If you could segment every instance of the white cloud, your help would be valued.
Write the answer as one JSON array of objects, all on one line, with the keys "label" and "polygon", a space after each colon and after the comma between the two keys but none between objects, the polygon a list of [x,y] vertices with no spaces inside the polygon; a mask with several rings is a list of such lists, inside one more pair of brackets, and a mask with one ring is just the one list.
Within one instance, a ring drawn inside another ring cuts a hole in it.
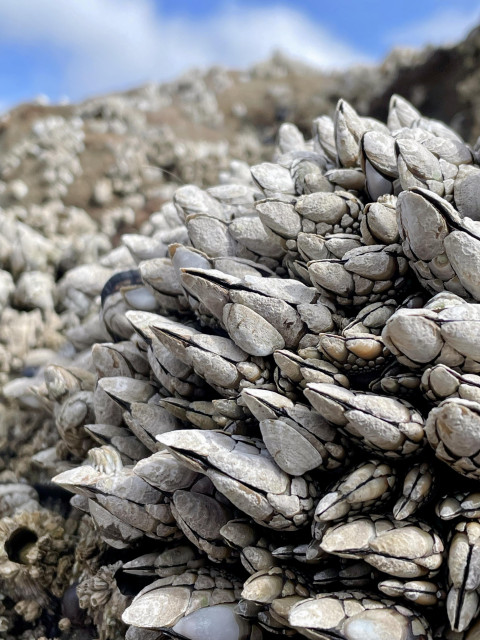
[{"label": "white cloud", "polygon": [[468,10],[452,7],[441,10],[422,21],[417,20],[400,28],[387,31],[384,40],[389,46],[405,46],[420,47],[428,44],[439,45],[453,44],[464,38],[470,30],[480,23],[480,12],[478,8]]},{"label": "white cloud", "polygon": [[155,11],[153,0],[0,0],[0,39],[44,47],[58,59],[63,77],[59,83],[59,93],[69,93],[73,98],[130,86],[148,81],[172,78],[187,68],[223,64],[230,67],[244,68],[270,55],[273,50],[280,49],[308,63],[325,68],[342,68],[360,62],[367,62],[367,56],[335,37],[324,27],[312,21],[299,11],[282,6],[240,8],[234,3],[225,4],[215,15],[200,18],[163,16]]}]

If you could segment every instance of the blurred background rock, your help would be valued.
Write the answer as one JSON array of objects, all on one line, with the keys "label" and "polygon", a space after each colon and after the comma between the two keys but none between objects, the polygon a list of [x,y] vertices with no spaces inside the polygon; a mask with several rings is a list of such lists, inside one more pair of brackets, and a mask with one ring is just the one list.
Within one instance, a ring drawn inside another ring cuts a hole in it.
[{"label": "blurred background rock", "polygon": [[419,50],[395,49],[379,66],[357,66],[343,72],[322,72],[280,52],[242,72],[216,66],[204,71],[191,71],[168,83],[147,85],[127,91],[94,98],[72,105],[43,105],[41,99],[14,107],[0,118],[0,206],[39,204],[58,199],[65,205],[85,209],[108,233],[115,224],[121,233],[137,226],[169,198],[179,185],[192,182],[201,186],[214,184],[231,159],[245,160],[251,165],[271,156],[276,132],[283,121],[294,122],[308,137],[311,120],[320,114],[332,114],[338,98],[343,96],[361,113],[385,119],[389,97],[394,93],[402,94],[426,115],[445,121],[472,144],[480,134],[480,28],[475,28],[464,41],[452,46]]}]

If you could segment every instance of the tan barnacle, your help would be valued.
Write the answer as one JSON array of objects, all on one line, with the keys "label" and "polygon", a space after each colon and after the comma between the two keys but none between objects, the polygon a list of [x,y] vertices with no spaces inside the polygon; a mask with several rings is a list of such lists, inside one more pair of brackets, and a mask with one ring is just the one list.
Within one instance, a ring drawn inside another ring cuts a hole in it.
[{"label": "tan barnacle", "polygon": [[470,304],[457,295],[448,292],[444,292],[435,296],[421,309],[399,309],[387,322],[382,334],[384,342],[400,363],[414,369],[427,365],[444,364],[450,367],[461,367],[464,372],[478,372],[480,368],[480,352],[477,344],[478,326],[480,319],[480,305]]},{"label": "tan barnacle", "polygon": [[148,376],[149,368],[145,354],[141,352],[137,345],[132,342],[126,341],[115,343],[96,343],[92,348],[92,360],[99,378],[110,377],[117,375],[135,378],[142,378]]},{"label": "tan barnacle", "polygon": [[155,297],[159,301],[161,310],[166,313],[176,310],[176,312],[185,313],[191,305],[193,310],[196,310],[196,302],[185,290],[180,279],[181,269],[189,267],[208,269],[212,268],[213,260],[201,251],[190,246],[184,246],[183,244],[173,243],[167,248],[171,258],[145,262],[140,265],[142,276],[147,285],[153,289]]},{"label": "tan barnacle", "polygon": [[[305,263],[311,260],[315,260],[329,258],[343,258],[346,252],[354,248],[362,246],[362,242],[357,234],[349,233],[338,233],[321,235],[314,233],[309,233],[303,232],[298,234],[297,239],[297,249],[300,257],[304,262],[301,263],[297,262],[290,265],[290,267],[297,276],[303,278],[307,268]],[[304,270],[302,274],[298,270],[299,265]]]},{"label": "tan barnacle", "polygon": [[211,562],[233,562],[237,559],[230,548],[224,544],[220,530],[232,518],[232,512],[227,506],[218,502],[215,498],[193,491],[178,490],[173,494],[170,508],[177,524],[190,542],[206,553]]},{"label": "tan barnacle", "polygon": [[[146,311],[152,310],[156,305],[152,294],[147,291],[144,286],[138,269],[131,269],[114,274],[105,284],[101,292],[102,310],[102,319],[109,333],[115,340],[124,339],[130,339],[132,332],[132,328],[125,316],[126,311],[136,306],[141,309],[145,308]],[[147,300],[142,301],[140,296],[133,298],[133,291],[143,293]],[[133,299],[129,302],[128,294]]]},{"label": "tan barnacle", "polygon": [[135,403],[141,403],[154,402],[157,389],[147,381],[123,376],[110,377],[100,378],[94,393],[94,399],[95,417],[98,422],[110,424],[120,424],[122,420],[122,409],[128,410],[131,405]]},{"label": "tan barnacle", "polygon": [[316,486],[306,477],[293,477],[282,471],[268,453],[260,440],[210,431],[184,430],[162,435],[158,439],[185,465],[208,476],[218,490],[236,506],[260,524],[275,529],[293,531],[306,524],[313,508],[313,499],[316,495]]},{"label": "tan barnacle", "polygon": [[247,572],[251,575],[263,569],[269,569],[277,564],[276,560],[271,553],[267,539],[263,535],[265,531],[261,531],[250,522],[243,518],[231,520],[224,525],[220,530],[220,534],[227,544],[238,552],[242,565]]},{"label": "tan barnacle", "polygon": [[322,115],[322,116],[315,118],[312,123],[314,150],[325,155],[329,161],[334,162],[337,160],[335,139],[334,134],[334,124],[332,118],[326,115]]},{"label": "tan barnacle", "polygon": [[455,206],[461,216],[470,218],[474,220],[478,220],[480,214],[478,206],[478,195],[480,172],[478,166],[470,165],[463,165],[458,168],[458,171],[454,177],[454,182],[453,191]]},{"label": "tan barnacle", "polygon": [[360,157],[362,169],[365,175],[365,187],[370,199],[374,202],[381,196],[393,194],[396,186],[398,189],[398,176],[397,161],[395,151],[395,140],[390,134],[379,131],[371,130],[363,134],[360,141]]},{"label": "tan barnacle", "polygon": [[352,328],[347,334],[346,330],[343,335],[339,335],[327,333],[320,335],[317,348],[321,354],[351,376],[360,375],[369,375],[384,365],[390,353],[380,336],[360,332],[356,333]]},{"label": "tan barnacle", "polygon": [[398,227],[396,219],[396,209],[397,197],[384,195],[379,198],[376,202],[369,203],[365,206],[364,213],[360,226],[362,240],[366,245],[383,244],[393,244],[399,242],[399,236]]},{"label": "tan barnacle", "polygon": [[263,609],[257,613],[259,624],[267,630],[271,630],[277,627],[283,628],[288,627],[288,614],[294,604],[313,594],[312,588],[304,577],[297,572],[288,568],[272,567],[253,574],[245,581],[241,595],[243,599],[241,605],[248,606],[253,603]]},{"label": "tan barnacle", "polygon": [[[377,302],[368,304],[359,310],[355,317],[346,323],[342,330],[342,335],[346,337],[351,335],[356,336],[359,334],[369,334],[377,336],[381,333],[383,328],[388,320],[395,312],[398,308],[398,301],[393,299],[382,302]],[[401,307],[405,306],[409,308],[418,306],[422,303],[416,296],[410,296],[402,302]]]},{"label": "tan barnacle", "polygon": [[74,367],[67,368],[59,365],[47,365],[44,373],[47,397],[53,402],[53,410],[56,426],[65,447],[78,458],[83,458],[86,453],[93,443],[90,437],[83,429],[84,425],[95,421],[93,401],[94,397],[93,391],[95,384],[95,376],[89,371]]},{"label": "tan barnacle", "polygon": [[326,190],[333,191],[334,186],[324,174],[324,171],[328,162],[323,154],[306,151],[295,151],[295,156],[290,165],[290,172],[295,182],[295,189],[298,194],[311,193],[315,191]]},{"label": "tan barnacle", "polygon": [[123,464],[130,464],[139,460],[150,454],[149,451],[127,427],[108,424],[96,423],[89,425],[84,425],[86,432],[97,442],[102,445],[110,445],[118,451],[122,458]]},{"label": "tan barnacle", "polygon": [[307,233],[315,233],[323,236],[327,234],[350,233],[359,234],[359,228],[363,210],[363,203],[352,194],[346,191],[337,191],[333,193],[325,192],[318,192],[304,195],[299,197],[295,205],[295,210],[301,217],[302,222],[300,231]]},{"label": "tan barnacle", "polygon": [[222,256],[234,256],[236,252],[236,242],[230,234],[228,224],[225,222],[208,214],[189,214],[186,219],[186,225],[189,238],[193,246],[204,253],[213,258]]},{"label": "tan barnacle", "polygon": [[403,137],[401,131],[397,136],[395,142],[399,179],[403,190],[425,186],[440,196],[444,196],[445,190],[443,183],[443,176],[440,164],[438,158],[420,142],[410,137]]},{"label": "tan barnacle", "polygon": [[323,550],[341,557],[362,559],[379,570],[393,576],[405,578],[430,577],[437,573],[442,563],[444,547],[442,540],[434,530],[424,523],[407,520],[399,521],[385,516],[373,514],[369,516],[353,516],[346,521],[335,524],[328,528],[322,538],[320,545]]},{"label": "tan barnacle", "polygon": [[57,294],[62,303],[62,307],[72,310],[79,318],[83,318],[87,315],[94,298],[100,295],[105,284],[113,274],[113,269],[97,264],[87,264],[76,266],[68,271],[59,281],[57,287]]},{"label": "tan barnacle", "polygon": [[397,362],[393,362],[385,367],[380,373],[378,377],[369,383],[368,389],[376,394],[382,393],[399,398],[411,399],[413,401],[418,398],[421,382],[421,371],[408,369]]},{"label": "tan barnacle", "polygon": [[222,204],[208,193],[195,185],[185,185],[176,190],[173,198],[173,202],[180,219],[184,221],[188,215],[195,214],[208,214],[220,220],[225,220],[225,210]]},{"label": "tan barnacle", "polygon": [[480,549],[480,523],[462,521],[455,527],[448,551],[448,570],[449,590],[447,596],[447,612],[451,627],[455,631],[463,631],[467,629],[473,619],[477,615],[480,605],[478,590],[480,583],[480,579],[478,571],[478,561]]},{"label": "tan barnacle", "polygon": [[419,508],[423,506],[430,497],[433,489],[434,481],[433,469],[427,462],[414,464],[407,473],[404,479],[402,491],[402,496],[398,499],[393,508],[394,517],[398,520],[402,520],[414,514]]},{"label": "tan barnacle", "polygon": [[260,265],[264,265],[269,268],[275,270],[279,267],[279,261],[285,255],[286,251],[283,245],[281,238],[268,232],[259,217],[255,216],[237,218],[230,223],[229,228],[230,235],[237,241],[237,256],[249,259]]},{"label": "tan barnacle", "polygon": [[450,520],[459,517],[476,519],[480,518],[480,493],[462,492],[458,492],[446,495],[436,504],[435,510],[438,517],[444,520]]},{"label": "tan barnacle", "polygon": [[158,308],[164,313],[180,312],[184,311],[187,306],[187,302],[185,298],[185,294],[179,280],[177,270],[171,259],[166,257],[150,259],[140,263],[139,268],[140,274],[145,287],[153,297]]},{"label": "tan barnacle", "polygon": [[431,410],[426,421],[425,429],[428,440],[435,452],[436,457],[446,463],[457,472],[470,478],[480,478],[478,451],[480,447],[480,403],[459,398],[445,399],[439,406]]},{"label": "tan barnacle", "polygon": [[307,638],[314,640],[334,637],[349,640],[383,640],[387,638],[391,640],[433,640],[429,625],[424,618],[405,607],[396,604],[392,601],[369,594],[356,591],[340,592],[334,593],[323,593],[312,598],[301,601],[292,608],[288,616],[289,624]]},{"label": "tan barnacle", "polygon": [[240,348],[230,339],[219,336],[204,334],[194,329],[159,317],[158,322],[152,326],[153,332],[159,339],[174,355],[187,364],[192,365],[196,373],[221,394],[228,397],[237,395],[238,389],[244,386],[249,386],[265,379],[268,373],[268,364],[261,358],[249,358],[248,354]]},{"label": "tan barnacle", "polygon": [[0,518],[6,516],[10,516],[17,511],[23,510],[28,511],[35,510],[38,502],[38,495],[33,487],[25,483],[8,482],[0,485]]},{"label": "tan barnacle", "polygon": [[397,94],[392,94],[389,103],[389,109],[387,121],[387,125],[390,130],[394,131],[403,127],[413,127],[416,121],[421,118],[421,114],[408,100]]},{"label": "tan barnacle", "polygon": [[288,248],[288,240],[295,240],[298,235],[302,230],[302,219],[299,213],[294,208],[295,201],[288,198],[279,197],[277,198],[271,198],[258,202],[255,206],[261,221],[268,233],[272,234],[283,240],[282,246]]},{"label": "tan barnacle", "polygon": [[480,223],[467,218],[462,218],[452,205],[431,191],[416,187],[408,191],[404,191],[399,195],[397,203],[398,220],[403,249],[421,284],[434,294],[445,289],[453,292],[466,299],[480,300],[480,284],[478,276],[479,269]]},{"label": "tan barnacle", "polygon": [[381,592],[390,597],[402,597],[413,602],[418,605],[425,606],[432,606],[437,604],[445,598],[445,593],[436,583],[423,580],[414,580],[403,582],[399,580],[383,580],[378,584],[378,588]]},{"label": "tan barnacle", "polygon": [[448,398],[456,397],[477,402],[480,402],[480,376],[478,375],[459,372],[443,364],[438,364],[431,368],[426,369],[423,373],[421,381],[421,390],[428,399],[436,403]]},{"label": "tan barnacle", "polygon": [[425,445],[424,421],[420,414],[407,401],[361,392],[354,392],[334,385],[318,383],[307,384],[305,395],[312,405],[328,422],[339,427],[342,432],[363,448],[388,458],[397,458],[416,453]]},{"label": "tan barnacle", "polygon": [[354,249],[346,252],[341,260],[315,260],[308,263],[308,272],[313,284],[321,292],[341,306],[359,306],[374,302],[386,300],[403,294],[408,284],[408,264],[399,244],[390,245],[371,245]]},{"label": "tan barnacle", "polygon": [[200,556],[200,552],[196,548],[186,544],[178,544],[174,546],[168,546],[164,550],[147,553],[123,564],[122,569],[122,573],[130,575],[143,576],[152,576],[165,577],[182,574],[189,569],[194,569],[199,568],[205,565],[206,559]]},{"label": "tan barnacle", "polygon": [[105,473],[114,473],[123,467],[120,455],[114,448],[107,446],[89,449],[87,460],[82,465],[68,469],[59,474],[52,479],[53,482],[61,486],[67,490],[86,497],[92,497],[96,481]]},{"label": "tan barnacle", "polygon": [[79,494],[88,499],[88,510],[103,540],[112,547],[122,549],[136,543],[145,536],[155,539],[173,539],[180,536],[163,492],[142,478],[130,467],[124,467],[119,454],[114,449],[105,446],[89,452],[90,463],[59,474],[52,480],[68,490]]},{"label": "tan barnacle", "polygon": [[295,403],[284,396],[268,390],[260,389],[247,389],[242,392],[242,396],[248,408],[259,421],[263,440],[267,449],[279,466],[288,473],[299,476],[308,471],[315,469],[335,469],[345,464],[347,458],[344,441],[337,433],[335,429],[324,420],[320,414],[300,403]]},{"label": "tan barnacle", "polygon": [[279,392],[294,400],[305,387],[308,382],[318,382],[338,384],[347,388],[350,386],[349,380],[345,374],[341,373],[335,365],[318,357],[313,358],[309,357],[304,358],[297,353],[286,350],[276,350],[273,355],[277,367],[274,373],[274,378],[277,389]]},{"label": "tan barnacle", "polygon": [[141,591],[122,615],[122,619],[126,624],[146,629],[170,630],[178,637],[190,640],[200,640],[207,637],[211,640],[256,640],[260,637],[250,623],[235,614],[233,606],[239,599],[241,585],[228,575],[210,568],[188,571],[178,576],[167,577],[156,581]]},{"label": "tan barnacle", "polygon": [[361,463],[350,469],[338,481],[332,484],[316,505],[314,517],[316,521],[323,522],[342,519],[348,514],[352,515],[364,511],[377,511],[382,502],[390,499],[396,483],[396,471],[389,465],[376,460],[370,460]]},{"label": "tan barnacle", "polygon": [[337,103],[334,120],[334,137],[338,161],[341,167],[354,167],[358,165],[359,153],[359,142],[362,135],[367,128],[357,113],[346,100],[340,99]]},{"label": "tan barnacle", "polygon": [[278,195],[289,195],[295,193],[295,185],[288,169],[276,164],[265,162],[251,167],[251,173],[254,181],[264,193],[266,197],[274,197]]},{"label": "tan barnacle", "polygon": [[133,310],[126,313],[127,318],[131,323],[141,342],[145,344],[147,359],[153,375],[160,384],[171,393],[179,394],[183,396],[190,397],[196,394],[203,384],[199,377],[195,375],[193,367],[175,356],[155,335],[151,327],[160,320],[167,322],[168,318],[151,313]]}]

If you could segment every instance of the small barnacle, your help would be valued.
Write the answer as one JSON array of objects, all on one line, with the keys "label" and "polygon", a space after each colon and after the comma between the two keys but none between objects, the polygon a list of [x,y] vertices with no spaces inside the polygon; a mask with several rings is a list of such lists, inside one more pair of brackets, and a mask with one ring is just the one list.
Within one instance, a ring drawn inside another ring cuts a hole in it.
[{"label": "small barnacle", "polygon": [[15,602],[15,611],[27,621],[33,620],[39,616],[44,608],[50,609],[53,599],[60,597],[67,586],[73,562],[73,536],[66,533],[64,520],[62,516],[46,509],[40,508],[35,511],[21,511],[0,520],[0,592]]},{"label": "small barnacle", "polygon": [[119,637],[123,637],[126,627],[121,621],[122,614],[131,601],[131,597],[122,593],[117,582],[117,575],[123,564],[120,560],[115,563],[102,566],[95,574],[81,579],[76,589],[79,607],[86,610],[99,631],[99,640],[114,640]]}]

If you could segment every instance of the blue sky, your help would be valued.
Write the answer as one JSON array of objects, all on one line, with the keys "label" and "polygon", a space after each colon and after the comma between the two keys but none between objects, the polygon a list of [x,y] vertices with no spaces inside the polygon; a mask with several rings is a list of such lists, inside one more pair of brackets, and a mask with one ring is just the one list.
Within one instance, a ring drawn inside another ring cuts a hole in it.
[{"label": "blue sky", "polygon": [[64,97],[76,101],[89,96],[132,87],[151,81],[169,80],[188,68],[220,64],[235,68],[244,68],[269,56],[273,50],[280,49],[312,65],[327,69],[343,68],[352,64],[379,62],[393,46],[419,47],[428,44],[449,44],[459,40],[480,21],[480,0],[296,0],[257,2],[253,0],[176,0],[172,2],[164,0],[0,0],[0,110],[44,93],[55,103]]}]

